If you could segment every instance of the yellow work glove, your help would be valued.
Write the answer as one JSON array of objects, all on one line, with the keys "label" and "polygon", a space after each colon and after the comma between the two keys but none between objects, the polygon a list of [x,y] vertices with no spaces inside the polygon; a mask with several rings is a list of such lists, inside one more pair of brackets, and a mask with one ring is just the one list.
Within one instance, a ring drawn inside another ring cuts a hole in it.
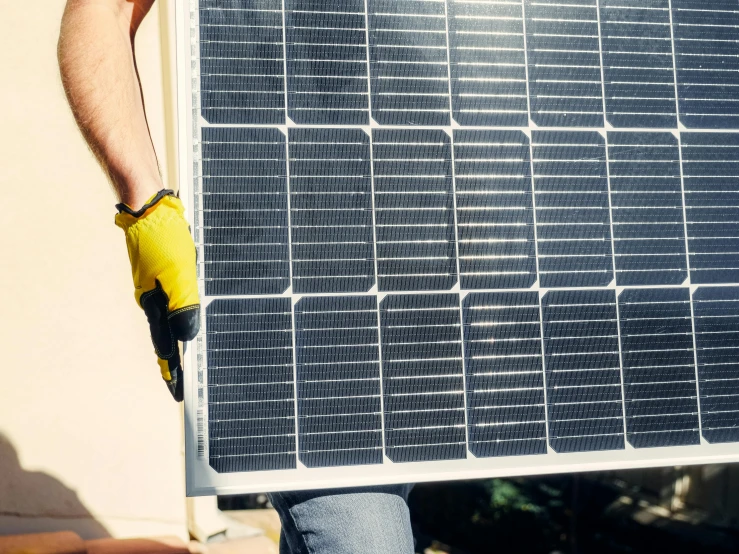
[{"label": "yellow work glove", "polygon": [[171,190],[162,190],[154,196],[139,210],[135,211],[125,204],[118,204],[115,222],[125,233],[135,289],[135,298],[146,314],[161,373],[173,397],[179,402],[183,400],[183,383],[178,341],[190,341],[197,335],[199,329],[200,307],[196,276],[196,251],[184,213],[184,206]]}]

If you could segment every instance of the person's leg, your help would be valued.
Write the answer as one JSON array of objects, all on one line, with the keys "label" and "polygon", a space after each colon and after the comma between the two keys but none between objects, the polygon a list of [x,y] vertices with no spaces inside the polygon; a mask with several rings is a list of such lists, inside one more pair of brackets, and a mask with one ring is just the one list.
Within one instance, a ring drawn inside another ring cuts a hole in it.
[{"label": "person's leg", "polygon": [[326,490],[273,493],[268,495],[282,522],[282,531],[280,539],[280,554],[412,554],[415,550],[406,498],[413,485],[384,486]]}]

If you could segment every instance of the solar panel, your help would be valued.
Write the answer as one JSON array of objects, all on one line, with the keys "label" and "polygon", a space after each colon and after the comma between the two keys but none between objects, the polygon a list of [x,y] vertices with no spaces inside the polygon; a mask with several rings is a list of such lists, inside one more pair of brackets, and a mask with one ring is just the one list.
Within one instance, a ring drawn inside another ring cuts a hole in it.
[{"label": "solar panel", "polygon": [[198,254],[199,285],[204,308],[200,334],[186,350],[186,445],[188,494],[240,493],[730,461],[739,461],[739,63],[739,0],[190,0],[177,6],[181,195],[188,208]]}]

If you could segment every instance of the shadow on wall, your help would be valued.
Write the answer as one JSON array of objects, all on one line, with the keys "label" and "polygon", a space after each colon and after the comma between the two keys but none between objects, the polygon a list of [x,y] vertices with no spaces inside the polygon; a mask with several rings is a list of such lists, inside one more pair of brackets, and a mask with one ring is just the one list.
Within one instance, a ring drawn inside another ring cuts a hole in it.
[{"label": "shadow on wall", "polygon": [[55,478],[43,472],[26,471],[21,467],[16,449],[6,436],[0,433],[0,535],[4,535],[60,531],[73,531],[85,539],[105,538],[111,536],[106,528],[95,519],[79,499],[74,491]]}]

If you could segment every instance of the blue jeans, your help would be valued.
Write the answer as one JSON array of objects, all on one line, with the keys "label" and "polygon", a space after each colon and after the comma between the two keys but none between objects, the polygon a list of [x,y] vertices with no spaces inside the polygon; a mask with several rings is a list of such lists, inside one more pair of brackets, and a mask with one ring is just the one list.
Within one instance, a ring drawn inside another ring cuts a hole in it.
[{"label": "blue jeans", "polygon": [[414,545],[407,502],[407,497],[413,485],[382,486],[312,491],[304,491],[272,493],[267,496],[279,515],[282,523],[280,542],[280,554],[414,554]]}]

